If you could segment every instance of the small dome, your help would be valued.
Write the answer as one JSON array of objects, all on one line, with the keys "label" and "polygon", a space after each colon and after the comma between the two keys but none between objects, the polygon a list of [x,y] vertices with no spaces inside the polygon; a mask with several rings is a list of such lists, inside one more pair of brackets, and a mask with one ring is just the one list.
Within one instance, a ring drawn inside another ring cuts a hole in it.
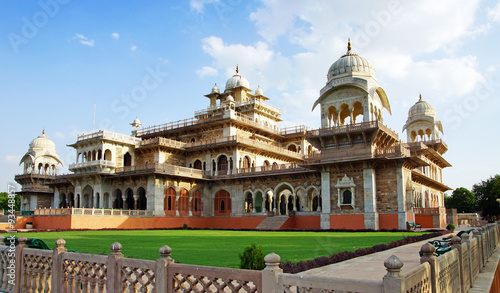
[{"label": "small dome", "polygon": [[263,96],[263,91],[260,87],[260,84],[257,89],[255,91],[255,95],[258,96]]},{"label": "small dome", "polygon": [[29,148],[31,150],[44,150],[55,151],[55,144],[46,136],[44,130],[42,134],[36,138],[30,143]]},{"label": "small dome", "polygon": [[228,95],[226,98],[226,101],[229,102],[234,102],[234,97],[233,99],[232,95]]},{"label": "small dome", "polygon": [[332,64],[328,72],[327,78],[329,83],[335,76],[341,75],[347,73],[358,72],[373,75],[375,71],[371,63],[367,59],[363,58],[358,55],[351,52],[351,45],[349,40],[348,45],[348,49],[345,55],[344,55],[339,59]]},{"label": "small dome", "polygon": [[212,94],[215,93],[219,94],[220,92],[220,90],[216,83],[215,84],[211,91]]},{"label": "small dome", "polygon": [[417,116],[430,116],[434,117],[436,116],[435,109],[431,104],[423,100],[421,94],[419,98],[419,99],[409,110],[408,114],[408,118],[411,118]]},{"label": "small dome", "polygon": [[243,77],[240,74],[239,76],[239,72],[238,65],[236,69],[236,74],[231,77],[231,78],[227,80],[226,84],[225,91],[227,91],[234,88],[241,87],[250,88],[248,80]]},{"label": "small dome", "polygon": [[136,117],[133,122],[135,124],[140,124],[140,120]]}]

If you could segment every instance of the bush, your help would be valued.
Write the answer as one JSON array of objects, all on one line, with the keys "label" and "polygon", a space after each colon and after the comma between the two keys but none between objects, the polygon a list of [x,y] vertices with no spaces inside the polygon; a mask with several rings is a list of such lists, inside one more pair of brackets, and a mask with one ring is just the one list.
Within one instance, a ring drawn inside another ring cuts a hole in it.
[{"label": "bush", "polygon": [[251,246],[246,246],[242,254],[239,254],[240,262],[240,268],[243,269],[257,270],[261,270],[265,268],[264,255],[264,251],[262,246],[258,246],[254,243],[252,243]]},{"label": "bush", "polygon": [[189,229],[188,224],[184,223],[182,228],[184,229],[188,229],[188,227]]},{"label": "bush", "polygon": [[455,228],[454,224],[450,223],[446,226],[447,231],[448,230],[452,230],[452,232]]}]

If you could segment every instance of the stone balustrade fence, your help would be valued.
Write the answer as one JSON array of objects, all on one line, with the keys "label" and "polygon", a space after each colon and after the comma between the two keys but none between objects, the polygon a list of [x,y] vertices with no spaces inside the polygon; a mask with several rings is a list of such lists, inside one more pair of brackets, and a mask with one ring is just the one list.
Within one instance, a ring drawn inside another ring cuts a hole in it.
[{"label": "stone balustrade fence", "polygon": [[499,241],[500,232],[498,224],[489,224],[477,229],[472,235],[463,234],[461,238],[455,236],[452,240],[452,250],[438,257],[435,256],[436,248],[429,243],[424,244],[421,249],[420,265],[402,274],[403,262],[394,254],[383,263],[387,272],[382,280],[347,279],[312,275],[283,273],[279,266],[280,257],[272,252],[265,257],[266,267],[261,271],[211,267],[182,264],[176,264],[171,257],[172,250],[166,245],[159,249],[159,258],[154,261],[125,258],[121,252],[122,246],[116,242],[111,245],[111,253],[107,255],[96,255],[68,252],[63,239],[58,239],[54,250],[44,250],[27,248],[25,237],[19,237],[19,245],[0,246],[0,291],[7,292],[130,292],[224,292],[251,293],[255,292],[272,293],[327,292],[362,292],[366,293],[405,292],[431,292],[435,293],[448,292],[468,292],[482,268],[493,253]]}]

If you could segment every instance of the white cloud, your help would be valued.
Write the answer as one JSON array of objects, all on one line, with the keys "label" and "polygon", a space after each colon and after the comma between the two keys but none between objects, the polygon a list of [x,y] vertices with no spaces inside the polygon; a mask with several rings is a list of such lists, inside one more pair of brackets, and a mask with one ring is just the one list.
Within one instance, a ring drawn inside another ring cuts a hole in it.
[{"label": "white cloud", "polygon": [[119,34],[115,32],[116,33],[112,33],[111,35],[113,39],[118,40],[120,39],[120,35]]},{"label": "white cloud", "polygon": [[190,2],[190,6],[191,10],[196,12],[198,13],[202,13],[205,5],[208,4],[215,2],[219,2],[219,0],[191,0]]},{"label": "white cloud", "polygon": [[94,40],[89,40],[88,38],[81,34],[76,34],[75,37],[81,44],[88,46],[94,46]]},{"label": "white cloud", "polygon": [[488,18],[492,21],[499,22],[500,20],[500,1],[495,7],[491,9],[489,7],[487,10],[488,14]]},{"label": "white cloud", "polygon": [[57,131],[54,133],[55,137],[56,137],[61,139],[65,137],[66,136],[62,133],[58,131]]},{"label": "white cloud", "polygon": [[160,56],[159,60],[161,63],[166,64],[170,61],[169,60],[161,57]]},{"label": "white cloud", "polygon": [[133,45],[133,47],[132,45],[130,49],[133,53],[134,52],[137,50],[137,46]]},{"label": "white cloud", "polygon": [[196,71],[197,75],[201,78],[209,77],[213,76],[217,76],[218,74],[218,70],[212,67],[208,66],[203,66],[202,68]]}]

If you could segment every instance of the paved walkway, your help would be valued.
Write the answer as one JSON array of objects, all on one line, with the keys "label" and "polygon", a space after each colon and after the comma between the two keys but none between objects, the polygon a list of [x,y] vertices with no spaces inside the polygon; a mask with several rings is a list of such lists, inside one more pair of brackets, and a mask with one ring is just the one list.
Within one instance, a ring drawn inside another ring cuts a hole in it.
[{"label": "paved walkway", "polygon": [[[392,255],[396,255],[404,264],[402,271],[403,274],[412,269],[420,265],[420,258],[419,253],[421,246],[431,240],[430,239],[419,242],[417,242],[376,253],[329,265],[299,273],[299,274],[341,278],[372,280],[381,281],[387,272],[383,262]],[[448,236],[452,234],[444,235],[431,239],[440,239]],[[458,232],[457,228],[454,234]]]}]

